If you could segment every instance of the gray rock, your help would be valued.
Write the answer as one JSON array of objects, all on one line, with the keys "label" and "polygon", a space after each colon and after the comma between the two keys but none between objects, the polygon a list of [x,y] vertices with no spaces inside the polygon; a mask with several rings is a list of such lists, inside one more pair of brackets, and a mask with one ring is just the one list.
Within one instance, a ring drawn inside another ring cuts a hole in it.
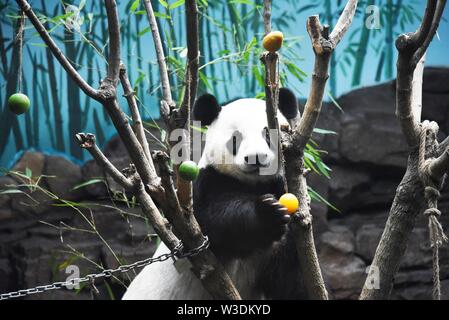
[{"label": "gray rock", "polygon": [[[47,211],[51,206],[53,199],[45,192],[40,189],[33,189],[26,187],[21,187],[20,190],[24,193],[20,194],[15,194],[11,196],[11,206],[13,210],[25,214],[41,214]],[[41,181],[40,185],[43,189],[47,189],[47,186]]]},{"label": "gray rock", "polygon": [[441,94],[442,93],[449,93],[449,85],[448,87],[449,79],[449,68],[433,67],[426,67],[424,71],[423,80],[423,91],[429,93]]},{"label": "gray rock", "polygon": [[[81,170],[83,178],[83,182],[86,182],[96,180],[101,180],[105,181],[104,171],[96,164],[95,160],[89,160],[82,166]],[[108,191],[105,182],[99,182],[92,184],[86,185],[83,189],[91,196],[95,198],[103,198],[108,196]]]},{"label": "gray rock", "polygon": [[330,250],[319,254],[320,261],[324,279],[326,284],[330,290],[330,292],[334,299],[357,299],[366,277],[365,271],[366,267],[365,263],[359,258],[352,255],[338,253],[337,251],[330,252]]},{"label": "gray rock", "polygon": [[14,282],[13,272],[9,259],[4,258],[0,258],[0,289],[9,290],[14,285],[13,281]]},{"label": "gray rock", "polygon": [[[0,192],[2,191],[6,191],[12,189],[14,189],[17,184],[15,180],[10,177],[6,176],[0,176]],[[10,195],[6,194],[0,194],[0,210],[6,209],[9,205],[11,200]]]},{"label": "gray rock", "polygon": [[44,171],[45,175],[50,176],[46,180],[50,190],[54,194],[63,199],[72,200],[76,200],[80,199],[84,196],[83,189],[71,190],[82,182],[81,168],[77,165],[63,157],[57,156],[47,156],[47,159]]},{"label": "gray rock", "polygon": [[409,240],[405,255],[404,256],[401,263],[400,268],[410,268],[425,267],[430,268],[432,264],[432,252],[430,246],[428,234],[427,229],[421,228],[415,228]]},{"label": "gray rock", "polygon": [[326,253],[335,251],[341,254],[351,254],[354,252],[355,244],[354,234],[347,228],[342,226],[331,226],[329,231],[323,233],[320,240],[321,246],[320,252]]},{"label": "gray rock", "polygon": [[355,252],[359,255],[366,261],[371,262],[373,258],[380,239],[383,231],[383,228],[380,226],[372,224],[366,224],[359,229],[356,234],[356,247]]},{"label": "gray rock", "polygon": [[[46,158],[43,153],[30,151],[25,151],[19,159],[13,166],[11,170],[23,173],[25,173],[27,169],[31,170],[32,174],[32,178],[35,180],[43,174],[45,165]],[[19,182],[24,182],[23,178],[20,178],[16,175],[10,175]],[[27,182],[29,181],[24,181]]]}]

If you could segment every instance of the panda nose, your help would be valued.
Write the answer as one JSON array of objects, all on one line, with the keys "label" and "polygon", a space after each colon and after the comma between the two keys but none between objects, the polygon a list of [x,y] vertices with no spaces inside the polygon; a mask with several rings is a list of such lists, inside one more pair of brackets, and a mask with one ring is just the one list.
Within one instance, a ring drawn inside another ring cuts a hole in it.
[{"label": "panda nose", "polygon": [[259,153],[260,154],[254,154],[245,156],[244,159],[245,163],[250,165],[259,166],[264,166],[266,162],[267,156],[267,154],[263,154]]}]

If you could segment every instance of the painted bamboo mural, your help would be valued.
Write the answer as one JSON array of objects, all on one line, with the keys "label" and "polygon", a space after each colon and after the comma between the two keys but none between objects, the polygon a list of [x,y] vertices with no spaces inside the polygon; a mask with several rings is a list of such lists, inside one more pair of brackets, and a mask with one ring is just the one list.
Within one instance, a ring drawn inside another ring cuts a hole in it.
[{"label": "painted bamboo mural", "polygon": [[[17,23],[17,8],[13,2],[0,0],[0,12],[4,13],[0,25],[0,73],[1,77],[0,166],[14,153],[26,147],[31,147],[60,151],[82,160],[82,153],[72,139],[73,132],[95,130],[101,126],[105,141],[110,138],[111,121],[102,108],[97,108],[98,104],[82,94],[64,74],[49,51],[32,32],[26,35],[25,56],[26,70],[25,79],[34,108],[28,114],[18,118],[10,114],[6,107],[6,98],[17,90],[17,48],[14,43],[14,30]],[[241,96],[252,96],[263,97],[263,69],[259,62],[260,48],[257,43],[262,35],[262,0],[252,1],[199,1],[200,25],[200,93],[211,92],[218,94],[222,102]],[[395,55],[394,40],[398,34],[418,21],[416,3],[399,0],[361,0],[354,25],[347,42],[340,46],[330,63],[330,94],[335,97],[362,83],[362,79],[368,74],[373,83],[393,78],[395,74]],[[79,72],[95,87],[104,76],[106,71],[101,65],[108,53],[107,18],[104,8],[95,1],[72,0],[62,3],[41,0],[35,2],[43,24],[49,29]],[[149,39],[149,28],[144,23],[144,10],[142,0],[121,0],[118,6],[128,14],[121,19],[123,49],[122,59],[127,66],[132,85],[136,87],[139,105],[148,124],[157,119],[159,113],[157,103],[160,94],[156,60]],[[281,58],[281,80],[283,84],[300,88],[298,93],[304,95],[308,92],[303,83],[310,73],[302,71],[302,59],[307,62],[312,58],[302,46],[306,34],[305,29],[297,25],[297,21],[310,14],[319,13],[324,23],[333,27],[344,3],[340,0],[300,1],[289,0],[282,3],[273,2],[273,27],[284,32],[287,45]],[[161,32],[163,51],[167,57],[170,81],[173,88],[181,88],[184,81],[185,49],[185,27],[183,1],[167,1],[151,0],[157,17],[157,24]],[[366,28],[365,23],[370,14],[366,9],[373,5],[379,9],[381,26],[379,30]],[[80,30],[66,29],[66,22],[75,18],[67,12],[69,7],[75,10]],[[172,90],[176,101],[182,98],[183,93],[178,90]],[[296,55],[292,55],[289,46],[295,47]],[[375,66],[366,62],[374,60],[378,62]]]}]

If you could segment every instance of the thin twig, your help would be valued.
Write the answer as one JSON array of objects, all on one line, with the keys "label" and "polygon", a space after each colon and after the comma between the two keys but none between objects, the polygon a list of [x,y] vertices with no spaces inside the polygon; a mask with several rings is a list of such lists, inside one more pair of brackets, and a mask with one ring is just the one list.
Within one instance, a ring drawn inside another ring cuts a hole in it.
[{"label": "thin twig", "polygon": [[266,35],[271,32],[271,6],[272,8],[271,0],[264,0],[263,16],[264,24],[265,35]]},{"label": "thin twig", "polygon": [[130,190],[134,187],[130,179],[127,178],[112,164],[98,147],[96,144],[96,140],[95,135],[88,133],[89,134],[81,133],[77,133],[76,137],[81,148],[86,149],[92,156],[95,160],[98,165],[113,178],[113,180],[123,187],[126,190]]},{"label": "thin twig", "polygon": [[[186,0],[185,4],[186,12],[187,47],[187,60],[185,81],[185,85],[189,87],[189,90],[186,90],[183,100],[179,109],[179,113],[176,120],[178,127],[184,127],[188,119],[187,119],[190,113],[190,107],[193,106],[197,92],[198,84],[199,53],[199,38],[198,17],[198,8],[195,0]],[[186,129],[190,130],[188,123]]]},{"label": "thin twig", "polygon": [[16,0],[16,1],[22,10],[27,16],[41,37],[44,42],[47,46],[52,52],[55,57],[68,74],[73,80],[80,88],[85,94],[94,99],[100,101],[101,97],[98,90],[91,87],[81,76],[72,65],[66,57],[59,48],[33,11],[29,3],[25,0]]},{"label": "thin twig", "polygon": [[156,19],[152,5],[150,0],[144,0],[144,6],[147,13],[147,17],[150,25],[153,40],[156,52],[157,59],[159,68],[163,99],[168,107],[175,105],[172,98],[171,90],[167,68],[167,66],[162,43]]},{"label": "thin twig", "polygon": [[107,79],[112,82],[115,89],[118,85],[121,61],[120,54],[121,45],[120,44],[120,26],[118,14],[117,9],[117,5],[115,0],[105,0],[105,4],[108,22],[109,44],[108,68],[107,75]]},{"label": "thin twig", "polygon": [[124,91],[124,96],[127,100],[136,133],[137,138],[142,146],[144,150],[145,155],[150,162],[151,168],[154,172],[154,165],[152,164],[151,155],[143,124],[140,113],[138,107],[137,101],[134,90],[133,90],[129,79],[127,73],[125,65],[121,63],[120,74],[120,79],[122,87]]}]

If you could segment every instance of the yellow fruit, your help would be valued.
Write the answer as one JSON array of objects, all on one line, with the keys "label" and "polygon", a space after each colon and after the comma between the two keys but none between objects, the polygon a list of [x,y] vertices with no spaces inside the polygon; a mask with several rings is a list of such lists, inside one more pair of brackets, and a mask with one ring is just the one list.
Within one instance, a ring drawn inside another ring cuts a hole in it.
[{"label": "yellow fruit", "polygon": [[282,46],[283,42],[283,33],[279,31],[273,31],[266,35],[263,39],[263,46],[267,51],[271,52],[275,52],[279,50]]},{"label": "yellow fruit", "polygon": [[288,212],[291,214],[295,213],[298,210],[299,206],[299,202],[295,195],[294,195],[290,193],[285,193],[287,194],[282,195],[279,200],[279,203],[286,208],[287,208]]}]

